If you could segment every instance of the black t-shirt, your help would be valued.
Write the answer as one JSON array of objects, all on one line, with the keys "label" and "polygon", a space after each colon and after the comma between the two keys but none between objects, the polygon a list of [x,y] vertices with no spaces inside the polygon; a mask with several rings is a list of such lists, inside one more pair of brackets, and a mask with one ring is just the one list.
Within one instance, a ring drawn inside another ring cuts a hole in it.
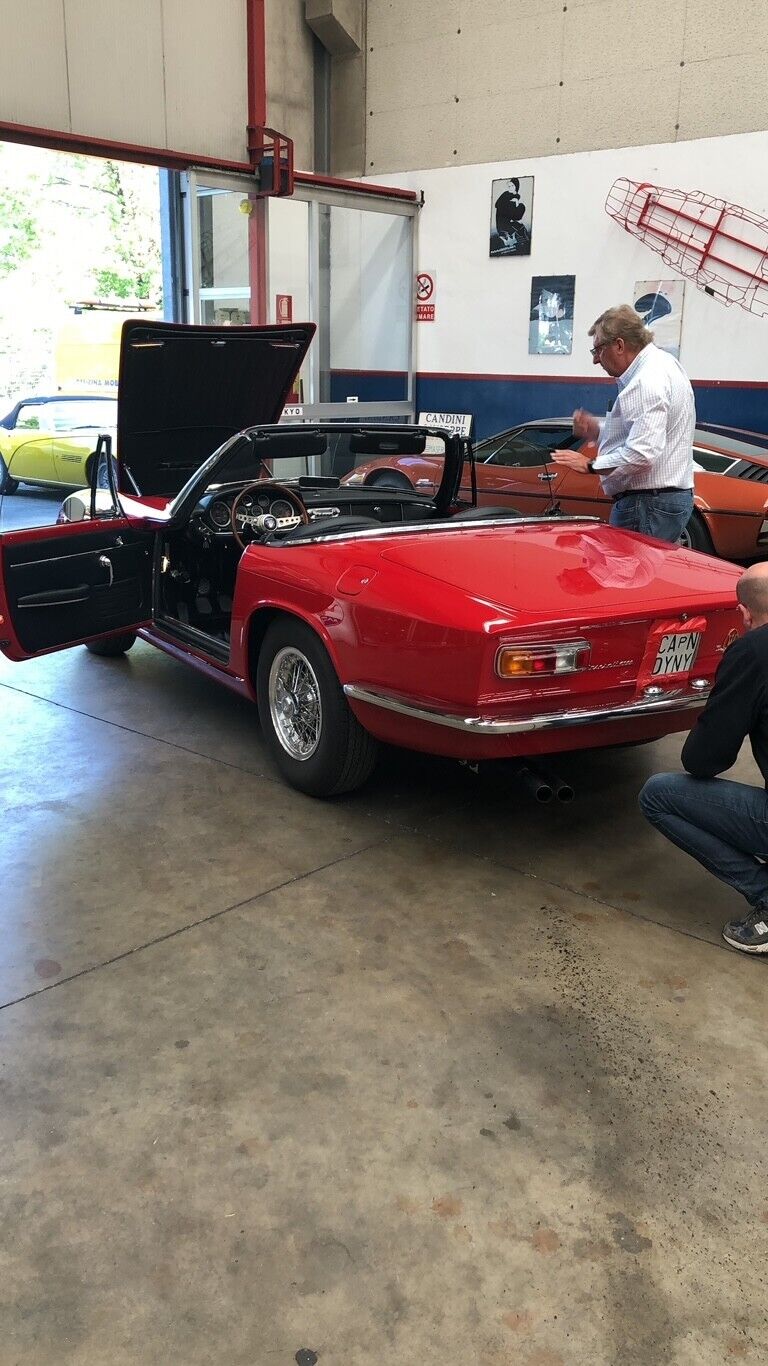
[{"label": "black t-shirt", "polygon": [[712,777],[731,767],[735,762],[744,739],[749,737],[755,759],[768,789],[768,624],[750,631],[730,646],[718,668],[714,686],[706,706],[684,744],[681,757],[684,767],[692,776],[705,778]]}]

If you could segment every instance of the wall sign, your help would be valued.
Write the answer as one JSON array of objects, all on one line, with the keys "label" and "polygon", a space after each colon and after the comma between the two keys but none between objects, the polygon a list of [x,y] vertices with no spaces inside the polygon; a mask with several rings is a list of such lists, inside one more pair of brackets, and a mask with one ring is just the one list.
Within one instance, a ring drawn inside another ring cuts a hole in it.
[{"label": "wall sign", "polygon": [[415,284],[415,321],[420,322],[435,322],[435,300],[436,278],[434,271],[421,271],[416,275]]},{"label": "wall sign", "polygon": [[647,327],[653,331],[655,344],[679,359],[685,282],[679,279],[635,281],[634,298],[634,307]]},{"label": "wall sign", "polygon": [[492,180],[490,235],[490,256],[526,256],[531,254],[532,230],[533,194],[534,181],[533,177]]},{"label": "wall sign", "polygon": [[292,322],[293,306],[293,296],[289,294],[276,294],[276,308],[275,313],[277,324],[287,324]]},{"label": "wall sign", "polygon": [[472,436],[472,428],[474,419],[472,414],[432,411],[418,413],[418,426],[436,427],[448,430],[451,434],[468,438]]},{"label": "wall sign", "polygon": [[529,335],[529,354],[552,355],[570,355],[572,351],[575,283],[575,275],[559,275],[555,276],[533,276],[531,284]]}]

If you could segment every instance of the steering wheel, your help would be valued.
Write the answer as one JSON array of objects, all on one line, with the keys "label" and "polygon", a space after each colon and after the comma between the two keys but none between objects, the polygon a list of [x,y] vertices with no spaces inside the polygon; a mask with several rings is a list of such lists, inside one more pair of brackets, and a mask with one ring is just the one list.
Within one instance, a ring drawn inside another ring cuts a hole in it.
[{"label": "steering wheel", "polygon": [[[254,539],[263,539],[267,534],[279,529],[287,529],[300,524],[308,524],[309,516],[303,499],[299,493],[287,485],[272,480],[253,483],[243,488],[233,501],[231,511],[231,530],[236,543],[243,552]],[[240,506],[245,496],[254,494],[262,495],[267,491],[272,499],[283,498],[294,510],[294,515],[285,517],[276,517],[272,514],[262,512],[254,513],[241,510]],[[242,533],[249,527],[253,534],[248,541],[244,540]]]}]

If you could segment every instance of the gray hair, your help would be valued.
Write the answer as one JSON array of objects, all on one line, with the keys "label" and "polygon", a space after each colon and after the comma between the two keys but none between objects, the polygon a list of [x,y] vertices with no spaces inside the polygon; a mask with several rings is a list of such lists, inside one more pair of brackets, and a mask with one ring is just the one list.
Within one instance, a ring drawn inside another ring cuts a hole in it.
[{"label": "gray hair", "polygon": [[605,310],[595,321],[589,330],[588,336],[594,336],[599,327],[602,341],[611,342],[621,338],[630,350],[639,352],[654,339],[654,333],[646,328],[641,317],[632,306],[625,304]]}]

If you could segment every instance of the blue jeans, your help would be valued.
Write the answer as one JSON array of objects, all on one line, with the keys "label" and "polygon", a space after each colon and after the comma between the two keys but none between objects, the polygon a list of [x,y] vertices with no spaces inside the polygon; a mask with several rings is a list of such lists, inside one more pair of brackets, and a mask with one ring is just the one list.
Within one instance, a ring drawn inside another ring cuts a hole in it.
[{"label": "blue jeans", "polygon": [[692,490],[676,490],[675,491],[650,495],[629,493],[613,504],[609,519],[611,525],[635,531],[673,543],[678,541],[690,518],[694,506]]},{"label": "blue jeans", "polygon": [[674,844],[695,859],[718,878],[742,894],[752,908],[768,908],[768,865],[759,862],[756,856],[768,858],[768,794],[766,790],[720,778],[698,779],[684,773],[663,773],[651,777],[640,792],[639,802],[642,815]]}]

